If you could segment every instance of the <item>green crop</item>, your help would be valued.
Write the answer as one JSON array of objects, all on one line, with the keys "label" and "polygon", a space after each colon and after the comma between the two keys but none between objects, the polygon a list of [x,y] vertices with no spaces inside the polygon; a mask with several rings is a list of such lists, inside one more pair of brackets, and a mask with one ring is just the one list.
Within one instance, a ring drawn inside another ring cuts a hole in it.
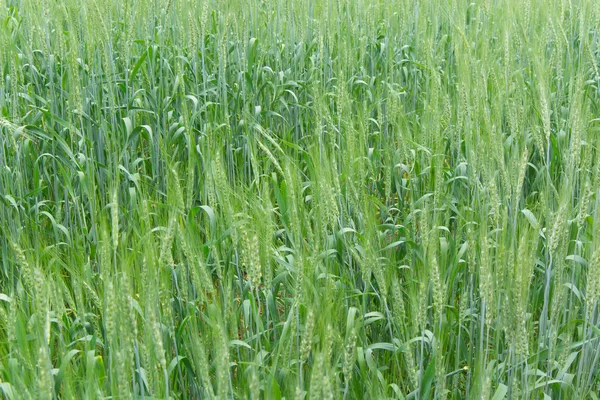
[{"label": "green crop", "polygon": [[494,399],[600,399],[600,9],[594,0],[269,0],[0,0],[0,398],[11,399]]}]

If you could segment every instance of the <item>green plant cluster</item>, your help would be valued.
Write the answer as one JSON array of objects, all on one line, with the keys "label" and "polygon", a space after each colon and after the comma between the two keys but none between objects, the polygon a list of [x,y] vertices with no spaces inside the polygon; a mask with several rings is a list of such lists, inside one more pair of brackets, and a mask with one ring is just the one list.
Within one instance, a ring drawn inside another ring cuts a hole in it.
[{"label": "green plant cluster", "polygon": [[600,8],[595,0],[268,0],[0,0],[0,398],[10,399],[474,399],[598,399],[600,393]]}]

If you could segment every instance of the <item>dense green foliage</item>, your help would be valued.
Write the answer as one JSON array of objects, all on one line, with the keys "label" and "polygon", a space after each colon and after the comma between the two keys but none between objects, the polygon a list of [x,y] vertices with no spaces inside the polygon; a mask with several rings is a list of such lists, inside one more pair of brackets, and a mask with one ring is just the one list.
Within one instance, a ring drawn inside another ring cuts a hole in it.
[{"label": "dense green foliage", "polygon": [[270,0],[0,0],[0,396],[9,399],[260,399],[523,399],[598,399],[600,388],[600,161],[600,9],[594,0],[443,0]]}]

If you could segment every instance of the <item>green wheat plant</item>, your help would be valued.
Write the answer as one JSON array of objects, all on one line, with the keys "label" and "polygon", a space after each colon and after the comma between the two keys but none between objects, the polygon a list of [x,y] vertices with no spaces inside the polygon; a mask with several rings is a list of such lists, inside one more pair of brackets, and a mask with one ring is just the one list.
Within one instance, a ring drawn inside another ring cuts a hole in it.
[{"label": "green wheat plant", "polygon": [[594,0],[270,0],[0,0],[0,398],[10,400],[107,399],[415,399],[565,399],[600,399],[600,9]]}]

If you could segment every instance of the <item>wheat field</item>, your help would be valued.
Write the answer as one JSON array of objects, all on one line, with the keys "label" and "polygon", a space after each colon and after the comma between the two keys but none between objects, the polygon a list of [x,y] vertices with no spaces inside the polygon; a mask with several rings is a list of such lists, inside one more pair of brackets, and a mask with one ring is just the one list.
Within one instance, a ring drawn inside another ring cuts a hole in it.
[{"label": "wheat field", "polygon": [[600,8],[595,0],[64,0],[0,0],[0,398],[15,399],[374,399],[583,399],[600,399]]}]

